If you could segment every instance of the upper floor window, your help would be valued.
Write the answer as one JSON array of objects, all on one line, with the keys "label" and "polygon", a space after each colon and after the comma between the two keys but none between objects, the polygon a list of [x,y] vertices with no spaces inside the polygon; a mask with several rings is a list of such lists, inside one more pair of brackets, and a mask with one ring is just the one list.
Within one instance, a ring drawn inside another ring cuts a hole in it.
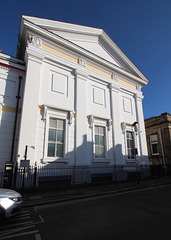
[{"label": "upper floor window", "polygon": [[48,152],[47,156],[50,157],[64,157],[64,137],[65,125],[65,121],[60,119],[50,118],[49,121],[49,126],[48,143]]},{"label": "upper floor window", "polygon": [[158,141],[157,134],[154,134],[150,136],[150,140],[151,152],[152,155],[158,155],[159,154],[158,149]]},{"label": "upper floor window", "polygon": [[134,136],[132,131],[126,131],[127,146],[128,159],[134,159],[134,155],[132,155],[132,151],[131,150],[135,147],[134,140]]},{"label": "upper floor window", "polygon": [[95,158],[105,158],[105,127],[99,126],[95,126]]}]

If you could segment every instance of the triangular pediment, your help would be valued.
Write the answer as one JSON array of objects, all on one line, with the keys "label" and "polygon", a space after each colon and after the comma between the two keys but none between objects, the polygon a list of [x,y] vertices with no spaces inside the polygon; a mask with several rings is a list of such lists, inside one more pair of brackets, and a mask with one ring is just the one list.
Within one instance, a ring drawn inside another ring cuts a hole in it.
[{"label": "triangular pediment", "polygon": [[83,49],[89,53],[93,54],[103,60],[136,76],[142,79],[147,80],[146,78],[139,70],[129,59],[114,42],[102,29],[95,28],[62,22],[51,20],[27,16],[22,16],[22,18],[42,28],[42,29],[46,30],[63,39],[68,41],[70,43]]}]

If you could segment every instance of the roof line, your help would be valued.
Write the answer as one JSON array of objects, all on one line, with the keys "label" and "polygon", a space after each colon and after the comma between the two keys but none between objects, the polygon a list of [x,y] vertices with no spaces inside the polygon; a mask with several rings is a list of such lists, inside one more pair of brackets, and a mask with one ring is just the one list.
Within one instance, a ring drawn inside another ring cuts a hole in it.
[{"label": "roof line", "polygon": [[0,65],[11,68],[17,70],[24,72],[27,72],[25,71],[27,70],[23,69],[9,65],[4,63],[0,62]]},{"label": "roof line", "polygon": [[[24,17],[23,15],[23,20],[24,20],[42,29],[47,32],[51,33],[53,35],[58,37],[63,40],[64,40],[74,46],[75,46],[81,50],[83,50],[87,52],[88,53],[89,53],[95,57],[100,59],[101,60],[106,62],[107,63],[111,64],[117,68],[125,71],[126,72],[133,75],[134,76],[136,76],[125,69],[121,67],[119,67],[113,63],[112,63],[109,61],[97,55],[82,47],[78,45],[63,37],[62,37],[55,33],[50,31],[51,30],[48,30],[45,28],[25,18]],[[139,76],[138,78],[139,78],[143,80],[148,82],[148,79],[144,79]],[[101,30],[108,35],[102,28]],[[126,54],[123,53],[123,54],[129,59],[126,55]],[[133,65],[135,65],[134,62],[133,64],[131,60],[130,60]],[[114,41],[109,37],[112,42]],[[51,20],[54,21],[56,20]],[[120,49],[119,46],[118,48]],[[141,72],[140,69],[139,71]],[[142,72],[141,74],[143,75]],[[146,78],[145,75],[144,77]],[[122,50],[120,51],[122,52]]]},{"label": "roof line", "polygon": [[84,48],[80,46],[65,38],[49,30],[48,30],[45,28],[36,24],[37,23],[34,23],[27,19],[23,18],[25,20],[31,23],[32,24],[33,24],[38,27],[39,27],[52,34],[59,37],[60,38],[68,42],[73,45],[77,46],[78,48],[82,49],[87,52],[99,58],[104,61],[106,61],[106,62],[111,64],[121,69],[123,69],[123,70],[128,72],[128,71],[121,67],[119,67],[113,63],[112,63],[109,61],[99,56]]}]

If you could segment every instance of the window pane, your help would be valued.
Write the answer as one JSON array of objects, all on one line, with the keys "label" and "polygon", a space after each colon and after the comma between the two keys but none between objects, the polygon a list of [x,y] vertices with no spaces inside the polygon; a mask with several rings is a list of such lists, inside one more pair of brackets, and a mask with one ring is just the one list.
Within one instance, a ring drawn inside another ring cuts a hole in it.
[{"label": "window pane", "polygon": [[57,151],[56,155],[59,157],[63,157],[63,144],[57,144]]},{"label": "window pane", "polygon": [[157,144],[152,144],[152,154],[157,154],[158,153],[158,149]]},{"label": "window pane", "polygon": [[127,131],[127,138],[132,139],[133,139],[133,133],[129,131]]},{"label": "window pane", "polygon": [[95,157],[98,158],[99,158],[100,154],[100,147],[99,146],[95,146]]},{"label": "window pane", "polygon": [[64,121],[62,120],[58,120],[57,127],[59,129],[64,129]]},{"label": "window pane", "polygon": [[49,139],[50,141],[54,141],[55,143],[56,139],[56,130],[54,129],[49,129]]},{"label": "window pane", "polygon": [[48,143],[48,157],[55,157],[55,144],[53,143]]},{"label": "window pane", "polygon": [[131,155],[131,149],[128,149],[128,159],[129,159],[133,158],[131,157],[132,153]]},{"label": "window pane", "polygon": [[57,121],[58,120],[54,119],[51,118],[50,120],[49,127],[53,128],[57,128]]},{"label": "window pane", "polygon": [[104,145],[104,136],[99,136],[99,141],[100,139],[99,143],[100,145]]},{"label": "window pane", "polygon": [[105,151],[104,147],[101,147],[101,151],[100,158],[105,158]]},{"label": "window pane", "polygon": [[133,140],[130,140],[130,147],[133,148],[134,148],[134,144]]},{"label": "window pane", "polygon": [[96,146],[95,149],[95,157],[98,158],[105,158],[105,154],[104,147],[98,146]]},{"label": "window pane", "polygon": [[99,133],[98,128],[99,127],[95,126],[95,134],[98,134]]},{"label": "window pane", "polygon": [[98,145],[99,143],[99,136],[97,135],[95,135],[95,144]]},{"label": "window pane", "polygon": [[130,138],[130,132],[127,131],[126,134],[127,139]]},{"label": "window pane", "polygon": [[133,132],[129,131],[126,132],[127,140],[127,145],[128,159],[134,159],[134,157],[131,153],[131,149],[133,149],[135,147],[134,142],[133,136]]},{"label": "window pane", "polygon": [[132,147],[130,146],[130,142],[128,138],[127,141],[127,148],[128,148]]},{"label": "window pane", "polygon": [[99,127],[99,134],[104,135],[104,127]]},{"label": "window pane", "polygon": [[57,141],[59,142],[63,142],[63,130],[57,130]]}]

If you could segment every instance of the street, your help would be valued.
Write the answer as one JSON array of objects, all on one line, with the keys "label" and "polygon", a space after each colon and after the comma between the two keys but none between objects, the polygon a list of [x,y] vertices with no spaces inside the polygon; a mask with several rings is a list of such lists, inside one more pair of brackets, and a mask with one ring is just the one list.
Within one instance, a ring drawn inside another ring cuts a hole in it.
[{"label": "street", "polygon": [[[16,226],[17,222],[13,223],[14,227],[11,226],[12,219],[6,221],[5,225],[0,227],[0,239],[20,239],[24,240],[28,239],[45,240],[53,239],[66,240],[71,240],[75,239],[82,240],[90,240],[94,239],[103,240],[115,238],[116,239],[124,239],[131,240],[136,239],[151,240],[155,239],[170,240],[171,204],[171,185],[167,185],[163,186],[153,187],[146,189],[142,189],[114,194],[107,195],[58,203],[36,206],[33,208],[28,208],[24,209],[26,219],[21,220],[23,212],[17,219],[21,222]],[[12,233],[8,234],[8,228]],[[12,232],[16,231],[14,235]]]}]

